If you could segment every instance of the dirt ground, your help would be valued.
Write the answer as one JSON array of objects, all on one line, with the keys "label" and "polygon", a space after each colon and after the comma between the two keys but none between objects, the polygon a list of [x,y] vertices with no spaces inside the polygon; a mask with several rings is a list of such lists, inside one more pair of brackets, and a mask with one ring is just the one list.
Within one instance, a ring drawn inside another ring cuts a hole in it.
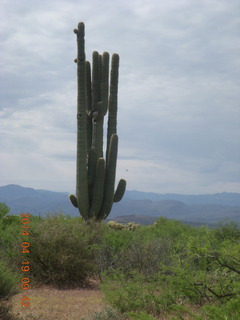
[{"label": "dirt ground", "polygon": [[[27,290],[27,292],[22,292],[12,297],[10,301],[9,301],[12,307],[11,313],[15,316],[22,320],[79,320],[83,317],[87,320],[94,313],[103,310],[105,306],[103,300],[103,294],[97,289],[83,289],[61,290],[46,286]],[[21,300],[25,293],[30,299],[30,307],[22,307]]]}]

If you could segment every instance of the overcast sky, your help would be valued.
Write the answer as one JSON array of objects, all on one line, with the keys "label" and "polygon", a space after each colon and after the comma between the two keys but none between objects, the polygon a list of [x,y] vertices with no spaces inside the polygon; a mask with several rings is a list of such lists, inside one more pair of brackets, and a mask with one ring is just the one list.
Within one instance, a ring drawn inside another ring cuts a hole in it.
[{"label": "overcast sky", "polygon": [[118,127],[119,141],[117,179],[126,178],[128,190],[165,193],[199,194],[225,192],[240,192],[240,22],[240,0],[48,0],[0,0],[1,73],[0,122],[0,185],[15,184],[40,189],[75,192],[76,116],[76,65],[73,61],[76,57],[76,35],[72,32],[80,21],[85,23],[87,60],[91,60],[92,51],[116,53],[120,55]]}]

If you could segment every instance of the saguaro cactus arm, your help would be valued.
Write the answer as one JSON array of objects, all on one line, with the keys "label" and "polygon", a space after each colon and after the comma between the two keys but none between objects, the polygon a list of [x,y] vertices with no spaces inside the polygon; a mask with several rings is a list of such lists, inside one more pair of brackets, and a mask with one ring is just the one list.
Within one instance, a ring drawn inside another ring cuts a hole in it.
[{"label": "saguaro cactus arm", "polygon": [[118,186],[115,192],[114,197],[114,202],[119,202],[122,198],[125,192],[126,186],[126,180],[122,179],[121,179],[118,184]]},{"label": "saguaro cactus arm", "polygon": [[117,160],[118,140],[118,136],[114,133],[111,138],[109,149],[109,154],[107,160],[106,169],[106,173],[103,202],[101,210],[99,213],[98,218],[103,219],[105,219],[109,214],[111,210],[113,204],[114,196],[114,187],[115,183],[116,165]]},{"label": "saguaro cactus arm", "polygon": [[118,94],[118,83],[119,63],[119,55],[117,54],[113,54],[112,59],[111,69],[110,90],[108,106],[108,122],[107,137],[107,141],[106,160],[108,156],[108,151],[110,146],[110,142],[112,135],[117,133],[117,110],[118,106],[117,102]]}]

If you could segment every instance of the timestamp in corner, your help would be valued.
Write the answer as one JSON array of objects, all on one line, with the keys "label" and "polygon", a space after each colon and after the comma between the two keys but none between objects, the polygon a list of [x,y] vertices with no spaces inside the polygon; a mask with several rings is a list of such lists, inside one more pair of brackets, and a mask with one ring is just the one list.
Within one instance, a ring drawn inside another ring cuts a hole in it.
[{"label": "timestamp in corner", "polygon": [[22,257],[21,268],[22,276],[20,286],[24,293],[21,298],[21,307],[26,308],[30,307],[30,299],[28,296],[27,290],[29,290],[31,286],[30,285],[31,280],[30,279],[30,275],[29,277],[31,267],[30,266],[29,256],[30,250],[30,213],[23,213],[23,211],[20,215],[21,229],[22,242],[21,243],[21,251]]}]

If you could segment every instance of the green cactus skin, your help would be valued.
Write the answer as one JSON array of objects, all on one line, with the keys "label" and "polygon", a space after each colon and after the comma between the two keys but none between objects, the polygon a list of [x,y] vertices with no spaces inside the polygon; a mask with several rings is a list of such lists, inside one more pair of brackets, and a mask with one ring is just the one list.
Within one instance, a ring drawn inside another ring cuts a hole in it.
[{"label": "green cactus skin", "polygon": [[96,177],[94,186],[93,190],[93,194],[92,205],[90,211],[90,217],[93,218],[97,216],[100,209],[101,209],[103,196],[104,189],[105,171],[105,161],[103,158],[99,158],[98,160],[96,172]]},{"label": "green cactus skin", "polygon": [[96,51],[94,51],[92,55],[92,109],[94,112],[97,108],[97,104],[100,100],[101,99],[100,94],[100,67],[99,65],[100,61],[100,57],[98,52]]},{"label": "green cactus skin", "polygon": [[117,133],[117,110],[118,104],[117,106],[118,88],[118,79],[119,59],[119,55],[117,54],[113,54],[112,58],[111,73],[110,86],[110,90],[108,106],[108,121],[107,138],[107,142],[106,159],[107,159],[109,152],[110,142],[112,135]]},{"label": "green cactus skin", "polygon": [[[112,55],[110,80],[109,82],[109,53],[105,52],[101,55],[96,51],[93,52],[92,59],[92,69],[89,62],[85,60],[85,55],[84,24],[80,22],[77,29],[74,30],[77,36],[77,41],[78,55],[76,60],[77,66],[78,89],[77,108],[77,153],[76,196],[70,193],[69,198],[71,202],[79,211],[84,220],[101,220],[106,219],[111,210],[113,203],[121,200],[124,194],[126,187],[126,182],[123,178],[119,182],[116,192],[114,193],[117,158],[118,145],[117,126],[117,107],[118,85],[119,55],[115,54]],[[108,122],[106,152],[106,161],[103,157],[104,121],[104,116],[108,113]]]},{"label": "green cactus skin", "polygon": [[104,127],[103,129],[104,121],[103,106],[102,102],[98,102],[97,105],[96,109],[97,111],[97,116],[95,122],[95,130],[94,135],[95,133],[94,141],[95,139],[95,144],[96,152],[98,157],[103,157],[103,139]]},{"label": "green cactus skin", "polygon": [[69,195],[69,200],[70,200],[74,207],[78,208],[78,204],[76,196],[72,194]]},{"label": "green cactus skin", "polygon": [[126,180],[122,179],[121,179],[118,184],[118,186],[115,192],[114,197],[114,202],[119,202],[122,198],[125,192],[126,186]]},{"label": "green cactus skin", "polygon": [[77,45],[78,49],[77,64],[78,92],[77,103],[77,166],[76,189],[76,196],[78,204],[78,209],[85,220],[89,214],[89,199],[88,190],[87,167],[87,154],[88,156],[87,147],[87,112],[86,108],[87,104],[86,89],[86,83],[85,50],[85,40],[84,42],[85,27],[83,23],[78,23],[78,29],[74,31],[77,35]]},{"label": "green cactus skin", "polygon": [[93,194],[93,190],[96,176],[97,164],[98,159],[97,156],[96,151],[94,147],[93,146],[90,150],[88,157],[88,181],[89,199],[89,203],[92,203]]},{"label": "green cactus skin", "polygon": [[104,114],[105,116],[108,110],[108,103],[109,85],[109,54],[108,52],[104,52],[102,56],[101,71],[102,76],[101,79],[101,99],[103,106]]},{"label": "green cactus skin", "polygon": [[118,142],[118,136],[115,134],[113,134],[110,141],[109,153],[107,159],[106,169],[106,173],[103,203],[102,206],[101,210],[98,216],[98,219],[103,220],[101,219],[106,219],[110,212],[113,204],[114,192],[115,179],[116,167],[117,158]]},{"label": "green cactus skin", "polygon": [[92,145],[92,102],[91,83],[91,67],[89,62],[87,60],[85,64],[86,70],[86,86],[87,90],[86,94],[87,100],[87,112],[88,116],[87,121],[87,139],[88,153]]}]

